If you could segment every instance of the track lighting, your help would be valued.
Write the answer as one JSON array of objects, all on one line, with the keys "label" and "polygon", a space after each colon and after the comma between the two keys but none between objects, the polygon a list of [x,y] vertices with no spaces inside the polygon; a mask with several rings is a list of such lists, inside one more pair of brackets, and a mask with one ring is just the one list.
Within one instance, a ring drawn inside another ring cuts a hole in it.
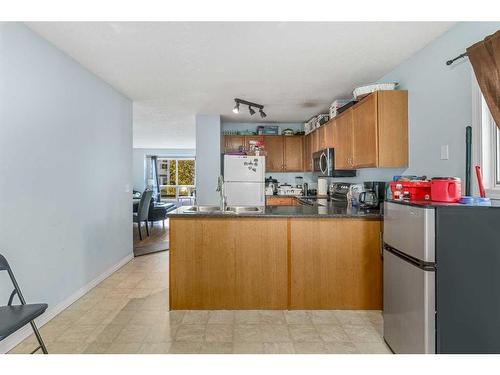
[{"label": "track lighting", "polygon": [[258,109],[260,114],[261,118],[265,118],[267,116],[263,110],[264,106],[260,104],[255,103],[244,100],[243,99],[235,98],[234,101],[235,101],[235,105],[233,109],[234,114],[239,114],[239,110],[240,104],[247,105],[249,110],[250,115],[253,115],[257,112],[254,108]]},{"label": "track lighting", "polygon": [[236,104],[233,109],[233,112],[236,114],[240,113],[239,112],[239,102],[236,102]]}]

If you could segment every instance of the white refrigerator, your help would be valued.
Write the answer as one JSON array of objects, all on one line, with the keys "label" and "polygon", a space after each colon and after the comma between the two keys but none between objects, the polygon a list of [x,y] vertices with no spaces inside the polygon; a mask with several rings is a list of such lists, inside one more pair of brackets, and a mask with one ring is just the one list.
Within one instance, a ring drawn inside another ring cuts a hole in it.
[{"label": "white refrigerator", "polygon": [[224,187],[227,205],[230,206],[265,206],[265,156],[224,155]]}]

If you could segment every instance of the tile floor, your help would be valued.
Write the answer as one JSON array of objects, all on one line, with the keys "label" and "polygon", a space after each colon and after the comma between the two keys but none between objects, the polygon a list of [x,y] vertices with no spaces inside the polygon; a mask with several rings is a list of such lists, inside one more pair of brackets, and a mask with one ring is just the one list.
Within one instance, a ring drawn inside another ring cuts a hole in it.
[{"label": "tile floor", "polygon": [[[381,336],[383,322],[380,311],[172,311],[168,312],[168,251],[136,258],[109,277],[40,329],[49,353],[218,353],[390,353]],[[31,336],[13,349],[10,353],[29,353],[35,346],[35,338]]]}]

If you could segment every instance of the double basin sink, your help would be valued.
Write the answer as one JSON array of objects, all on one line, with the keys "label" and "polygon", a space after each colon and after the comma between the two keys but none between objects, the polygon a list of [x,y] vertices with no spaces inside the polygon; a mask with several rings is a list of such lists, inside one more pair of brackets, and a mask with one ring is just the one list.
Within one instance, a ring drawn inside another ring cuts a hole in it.
[{"label": "double basin sink", "polygon": [[[244,214],[253,213],[258,214],[264,212],[264,208],[255,206],[227,206],[224,213],[231,214]],[[184,210],[185,213],[221,213],[221,210],[219,206],[205,206],[200,205],[196,206],[192,206]]]}]

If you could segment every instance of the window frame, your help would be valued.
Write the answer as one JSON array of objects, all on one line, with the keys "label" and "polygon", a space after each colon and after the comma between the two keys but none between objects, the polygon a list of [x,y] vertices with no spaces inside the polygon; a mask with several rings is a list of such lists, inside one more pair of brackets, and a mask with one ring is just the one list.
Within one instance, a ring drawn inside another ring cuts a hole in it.
[{"label": "window frame", "polygon": [[[500,157],[499,153],[500,147],[500,135],[498,127],[495,124],[485,102],[474,74],[472,71],[472,105],[473,149],[473,165],[480,165],[483,176],[486,194],[489,198],[496,199],[500,199]],[[479,196],[479,191],[476,180],[475,170],[471,169],[471,179],[473,187],[473,193]]]},{"label": "window frame", "polygon": [[[190,195],[185,196],[183,195],[179,195],[179,189],[184,187],[191,188],[195,189],[196,185],[196,158],[193,156],[184,156],[180,157],[176,156],[161,156],[157,155],[157,169],[158,173],[160,170],[159,166],[161,162],[166,160],[175,161],[175,180],[176,184],[159,184],[159,189],[160,199],[165,201],[172,200],[177,200],[180,198],[195,197]],[[178,165],[180,160],[193,160],[195,164],[195,171],[193,185],[179,185],[179,170]],[[165,187],[175,187],[175,196],[169,197],[161,197],[161,190]],[[146,176],[146,186],[147,182],[149,176]]]}]

